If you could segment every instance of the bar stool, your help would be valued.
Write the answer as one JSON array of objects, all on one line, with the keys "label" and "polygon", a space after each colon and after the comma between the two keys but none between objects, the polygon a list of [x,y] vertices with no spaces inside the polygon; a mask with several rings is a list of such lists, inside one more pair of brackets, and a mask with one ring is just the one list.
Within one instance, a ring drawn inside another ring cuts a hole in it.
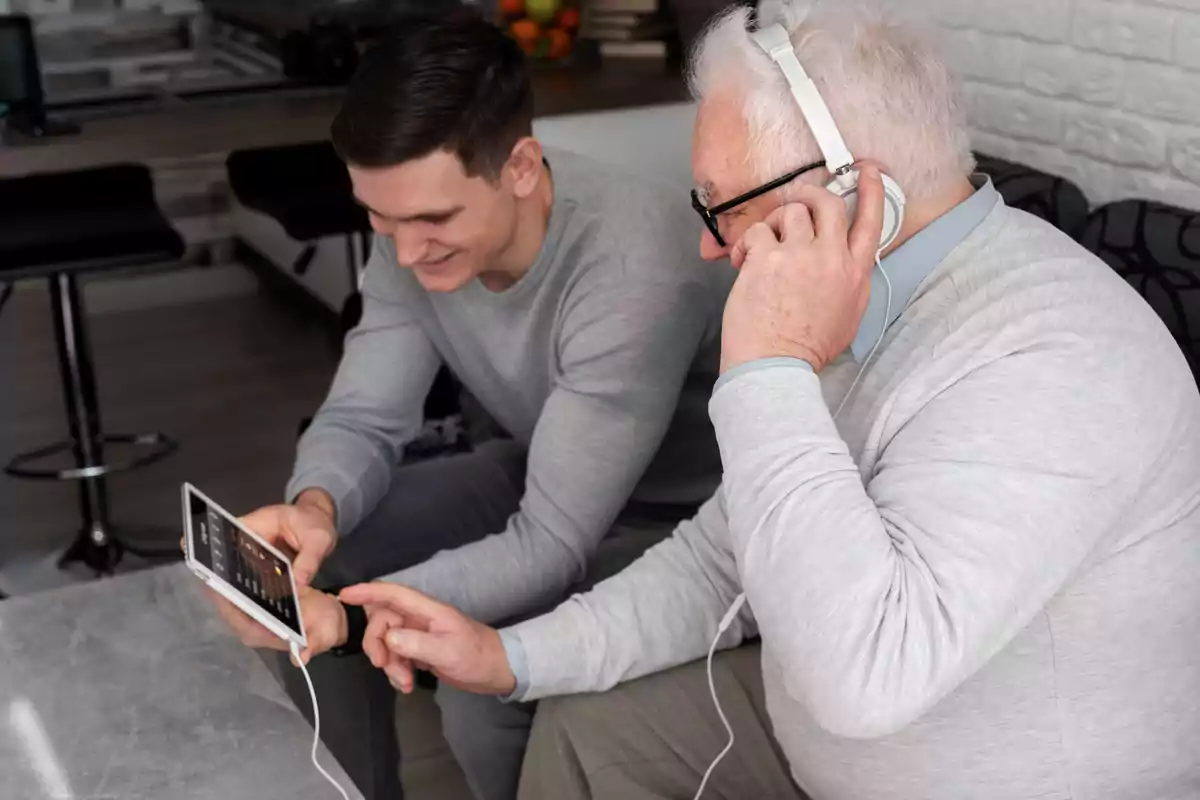
[{"label": "bar stool", "polygon": [[289,268],[300,277],[307,272],[323,239],[340,238],[344,241],[349,292],[342,310],[343,327],[354,327],[361,312],[361,299],[357,292],[361,274],[358,252],[364,262],[370,251],[371,229],[367,213],[355,200],[347,170],[329,142],[310,142],[298,144],[236,151],[228,156],[226,165],[230,188],[240,204],[275,220],[293,241],[304,243],[304,247]]},{"label": "bar stool", "polygon": [[[185,245],[160,212],[155,201],[151,175],[145,166],[124,165],[73,172],[53,173],[0,180],[0,282],[45,278],[49,282],[67,425],[67,440],[17,455],[6,464],[5,472],[17,478],[77,482],[82,527],[76,539],[59,560],[60,567],[79,561],[101,574],[111,574],[125,551],[148,557],[166,554],[134,548],[117,537],[110,521],[106,476],[157,462],[173,451],[177,444],[161,433],[119,434],[105,433],[101,421],[92,355],[78,278],[81,274],[180,259]],[[73,466],[63,469],[45,465],[53,456],[72,455]],[[106,448],[118,445],[131,453],[122,459],[106,460]]]}]

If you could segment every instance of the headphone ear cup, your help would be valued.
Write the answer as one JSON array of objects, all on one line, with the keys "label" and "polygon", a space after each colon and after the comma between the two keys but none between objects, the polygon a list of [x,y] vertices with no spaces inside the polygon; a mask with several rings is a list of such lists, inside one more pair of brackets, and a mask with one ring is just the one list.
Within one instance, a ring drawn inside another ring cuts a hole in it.
[{"label": "headphone ear cup", "polygon": [[[906,200],[903,190],[890,176],[882,174],[885,195],[884,214],[880,247],[880,252],[891,245],[898,235],[903,225]],[[858,172],[853,171],[851,180],[846,183],[835,181],[826,186],[830,191],[841,197],[847,203],[849,219],[853,222],[856,216],[858,204]]]}]

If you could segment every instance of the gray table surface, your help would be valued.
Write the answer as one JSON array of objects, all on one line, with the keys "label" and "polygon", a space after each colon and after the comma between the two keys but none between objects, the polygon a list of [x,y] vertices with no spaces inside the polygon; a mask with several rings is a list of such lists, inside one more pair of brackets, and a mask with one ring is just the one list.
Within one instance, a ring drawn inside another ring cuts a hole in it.
[{"label": "gray table surface", "polygon": [[[176,565],[60,590],[0,602],[0,799],[9,800],[334,800],[340,796],[314,769],[309,758],[313,732],[256,654],[232,638],[203,597],[201,585],[181,566]],[[358,800],[362,800],[342,771],[322,749],[321,762]]]}]

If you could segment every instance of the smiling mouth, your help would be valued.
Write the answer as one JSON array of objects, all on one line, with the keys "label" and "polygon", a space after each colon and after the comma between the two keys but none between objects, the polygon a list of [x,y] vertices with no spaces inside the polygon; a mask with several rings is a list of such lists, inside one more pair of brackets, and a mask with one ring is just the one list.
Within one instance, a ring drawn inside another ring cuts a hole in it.
[{"label": "smiling mouth", "polygon": [[459,253],[457,251],[452,251],[434,260],[422,262],[416,266],[423,269],[426,268],[436,267],[446,263]]}]

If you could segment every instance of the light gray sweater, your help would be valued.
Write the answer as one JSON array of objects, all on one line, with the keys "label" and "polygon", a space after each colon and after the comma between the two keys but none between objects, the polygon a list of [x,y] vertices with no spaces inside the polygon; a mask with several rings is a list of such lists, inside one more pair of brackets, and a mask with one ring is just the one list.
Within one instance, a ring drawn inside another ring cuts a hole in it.
[{"label": "light gray sweater", "polygon": [[404,447],[422,427],[423,403],[440,365],[444,362],[509,434],[528,447],[526,487],[520,508],[503,531],[388,577],[444,600],[485,621],[497,621],[559,601],[584,574],[590,557],[630,499],[649,504],[700,505],[720,482],[720,459],[706,407],[718,369],[722,309],[733,276],[726,266],[701,262],[697,253],[698,222],[684,192],[657,186],[572,153],[549,151],[555,194],[545,241],[537,261],[515,286],[496,294],[474,281],[456,293],[436,294],[425,291],[410,272],[398,266],[392,241],[379,236],[365,276],[363,321],[347,338],[345,353],[328,396],[302,440],[287,494],[291,499],[310,486],[327,490],[335,500],[340,532],[348,534],[388,491]]},{"label": "light gray sweater", "polygon": [[734,596],[745,591],[749,601],[721,643],[728,648],[761,633],[763,673],[771,721],[799,785],[816,800],[920,800],[1193,798],[1200,795],[1200,396],[1178,347],[1148,306],[1110,269],[1046,223],[1000,204],[914,290],[836,422],[832,418],[860,367],[847,357],[817,375],[799,365],[740,370],[717,388],[710,407],[725,463],[724,486],[694,519],[624,572],[550,613],[503,632],[519,671],[521,699],[597,690],[704,656]]}]

